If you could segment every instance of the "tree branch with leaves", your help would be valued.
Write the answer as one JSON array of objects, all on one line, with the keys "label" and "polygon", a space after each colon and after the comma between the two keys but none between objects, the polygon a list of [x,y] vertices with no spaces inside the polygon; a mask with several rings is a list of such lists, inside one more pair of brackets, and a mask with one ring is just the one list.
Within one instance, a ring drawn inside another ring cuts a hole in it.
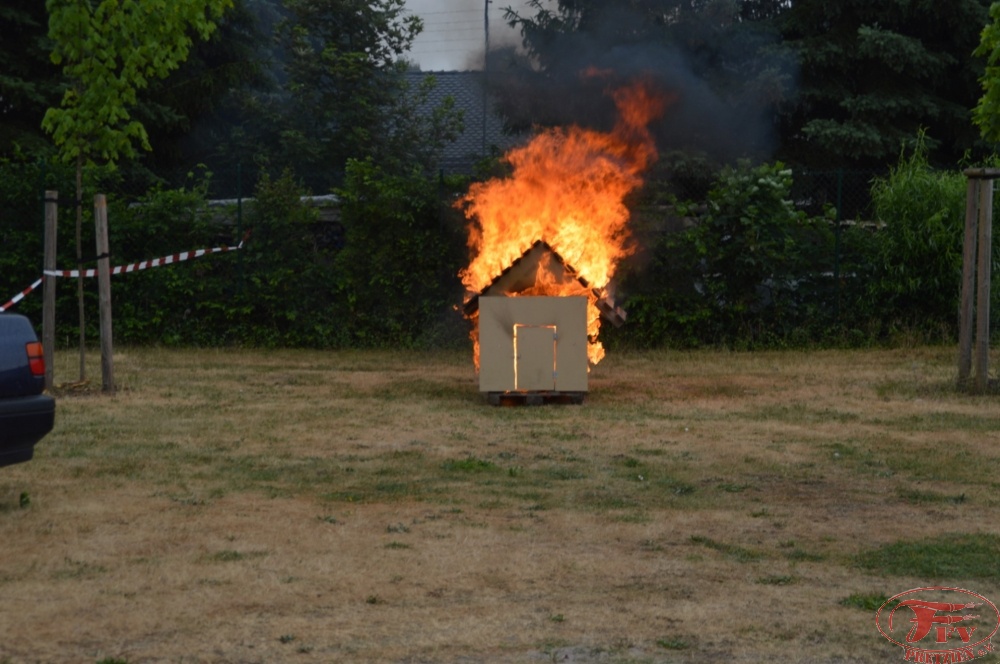
[{"label": "tree branch with leaves", "polygon": [[[165,78],[186,59],[193,42],[192,34],[208,39],[226,9],[233,6],[233,0],[46,0],[49,17],[49,37],[53,44],[51,61],[62,68],[67,84],[60,105],[49,109],[42,120],[43,129],[51,135],[63,159],[76,164],[77,258],[81,260],[82,192],[82,170],[97,159],[113,166],[120,157],[132,158],[136,155],[136,142],[145,150],[151,150],[145,127],[130,114],[138,102],[138,93],[147,87],[151,80]],[[85,349],[82,279],[78,284],[80,323],[80,381],[85,380]]]}]

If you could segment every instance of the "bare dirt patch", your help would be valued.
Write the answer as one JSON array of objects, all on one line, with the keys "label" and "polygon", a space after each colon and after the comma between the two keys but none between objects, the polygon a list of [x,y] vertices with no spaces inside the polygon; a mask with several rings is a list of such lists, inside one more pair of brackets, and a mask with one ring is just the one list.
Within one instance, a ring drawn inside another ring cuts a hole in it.
[{"label": "bare dirt patch", "polygon": [[[0,472],[0,662],[619,662],[884,661],[902,654],[875,631],[874,612],[844,600],[852,596],[886,596],[924,585],[954,585],[1000,600],[1000,569],[941,568],[940,576],[893,575],[858,565],[858,555],[880,546],[956,533],[992,538],[1000,515],[1000,412],[994,398],[955,393],[953,349],[919,348],[893,351],[742,353],[612,353],[592,372],[590,393],[582,406],[491,408],[478,393],[469,355],[460,353],[127,350],[118,358],[119,394],[110,399],[81,388],[59,394],[56,430],[38,447],[35,460]],[[57,373],[72,373],[75,357],[57,355]]]}]

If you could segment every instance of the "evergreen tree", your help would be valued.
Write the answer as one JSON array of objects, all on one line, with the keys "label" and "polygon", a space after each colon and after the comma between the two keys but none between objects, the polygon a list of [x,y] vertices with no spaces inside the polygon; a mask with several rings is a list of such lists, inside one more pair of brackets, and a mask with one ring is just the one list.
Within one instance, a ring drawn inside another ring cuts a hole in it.
[{"label": "evergreen tree", "polygon": [[430,168],[436,148],[455,136],[460,122],[459,114],[446,107],[430,115],[415,112],[422,92],[410,90],[404,75],[409,66],[404,57],[423,25],[419,17],[405,11],[404,0],[284,0],[288,17],[278,29],[284,54],[287,98],[282,100],[285,116],[279,139],[281,154],[314,190],[328,191],[342,182],[347,160],[371,158],[395,172],[408,172],[414,163]]},{"label": "evergreen tree", "polygon": [[[277,85],[273,70],[272,33],[280,16],[278,7],[268,0],[234,0],[234,6],[219,19],[216,29],[208,39],[194,43],[187,60],[166,79],[154,81],[136,110],[136,115],[148,129],[153,150],[145,159],[145,163],[154,171],[179,185],[194,164],[205,164],[223,171],[253,151],[254,142],[245,138],[238,130],[257,106],[252,102],[255,96],[272,93]],[[227,195],[232,195],[233,183],[223,182]],[[212,180],[236,174],[215,172]]]},{"label": "evergreen tree", "polygon": [[783,157],[792,162],[820,167],[843,166],[880,167],[895,160],[904,146],[912,145],[921,129],[925,129],[928,146],[939,160],[952,164],[976,143],[968,112],[977,98],[977,76],[981,68],[972,55],[987,19],[988,0],[957,0],[945,3],[898,0],[871,2],[867,0],[796,0],[782,16],[782,34],[801,62],[801,81],[797,104],[783,117]]},{"label": "evergreen tree", "polygon": [[41,119],[47,108],[57,102],[62,93],[59,71],[49,60],[49,50],[46,39],[48,19],[44,2],[37,0],[6,0],[0,7],[0,76],[0,156],[12,153],[15,145],[32,150],[42,149],[51,145],[41,128]]},{"label": "evergreen tree", "polygon": [[983,30],[980,43],[974,55],[986,58],[986,69],[981,79],[983,94],[974,110],[974,121],[979,128],[983,137],[993,143],[1000,142],[1000,2],[994,2],[990,9],[990,22]]}]

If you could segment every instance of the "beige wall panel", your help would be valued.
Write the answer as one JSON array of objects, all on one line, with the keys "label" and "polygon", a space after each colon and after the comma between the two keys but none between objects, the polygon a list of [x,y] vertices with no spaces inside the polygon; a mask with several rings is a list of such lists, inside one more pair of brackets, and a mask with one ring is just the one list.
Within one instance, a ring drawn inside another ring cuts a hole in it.
[{"label": "beige wall panel", "polygon": [[[479,299],[480,377],[480,391],[487,392],[515,391],[514,325],[528,326],[533,329],[555,326],[557,335],[555,346],[555,375],[554,389],[558,391],[586,391],[588,370],[586,325],[587,297],[517,297],[485,296]],[[540,358],[538,361],[549,366],[529,369],[525,367],[519,371],[539,372],[539,377],[551,370],[551,354],[546,355],[534,348]],[[535,340],[537,332],[529,332],[528,336]]]}]

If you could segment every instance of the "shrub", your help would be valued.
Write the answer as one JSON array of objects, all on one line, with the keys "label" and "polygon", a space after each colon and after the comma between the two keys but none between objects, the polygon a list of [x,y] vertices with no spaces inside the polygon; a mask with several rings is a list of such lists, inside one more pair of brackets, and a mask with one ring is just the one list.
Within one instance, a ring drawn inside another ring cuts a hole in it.
[{"label": "shrub", "polygon": [[876,180],[872,190],[876,218],[883,226],[877,234],[873,279],[870,286],[868,303],[873,315],[885,321],[886,329],[882,332],[917,331],[937,337],[953,338],[956,328],[961,276],[966,180],[960,171],[941,171],[930,168],[924,143],[920,138],[910,156],[903,155],[887,177]]},{"label": "shrub", "polygon": [[468,330],[454,306],[461,302],[462,288],[457,274],[465,259],[465,242],[460,217],[443,199],[448,183],[436,183],[418,172],[400,175],[388,173],[369,160],[349,162],[344,188],[339,191],[346,240],[344,250],[338,255],[334,266],[343,323],[349,332],[351,345],[437,345],[466,339]]},{"label": "shrub", "polygon": [[629,295],[625,304],[643,342],[687,345],[722,343],[747,347],[802,341],[823,335],[836,307],[830,300],[833,254],[833,237],[828,218],[812,218],[796,208],[790,198],[792,172],[779,163],[754,166],[744,163],[724,169],[708,195],[706,209],[689,230],[664,234],[653,250],[648,267],[627,277],[624,286]]}]

